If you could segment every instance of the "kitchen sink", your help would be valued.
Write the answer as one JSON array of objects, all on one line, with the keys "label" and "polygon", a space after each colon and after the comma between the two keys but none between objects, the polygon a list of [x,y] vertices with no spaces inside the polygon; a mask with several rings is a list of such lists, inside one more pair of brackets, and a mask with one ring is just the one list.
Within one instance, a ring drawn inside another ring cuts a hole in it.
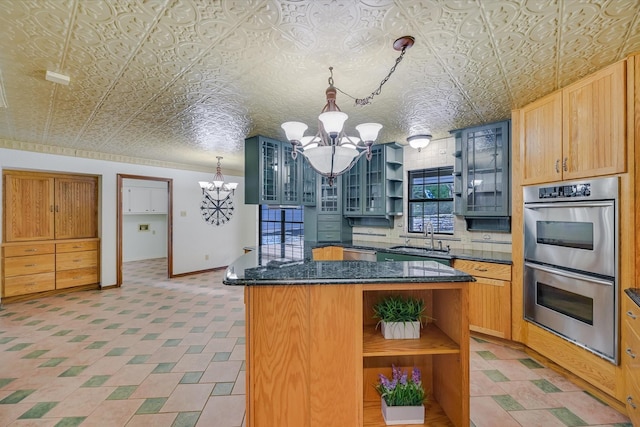
[{"label": "kitchen sink", "polygon": [[442,256],[443,255],[448,256],[449,254],[447,250],[432,249],[424,247],[408,246],[401,245],[399,246],[394,246],[389,249],[401,251],[408,253],[429,256],[433,255],[437,256],[438,255]]}]

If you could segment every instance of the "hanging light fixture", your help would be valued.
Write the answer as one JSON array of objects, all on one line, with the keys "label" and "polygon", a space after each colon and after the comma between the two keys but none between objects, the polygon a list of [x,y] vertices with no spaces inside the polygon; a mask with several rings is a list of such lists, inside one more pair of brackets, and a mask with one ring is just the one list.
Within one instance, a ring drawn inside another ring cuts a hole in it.
[{"label": "hanging light fixture", "polygon": [[221,165],[220,161],[223,157],[217,155],[217,164],[216,173],[213,178],[212,182],[200,181],[199,182],[203,195],[201,206],[201,213],[205,221],[215,225],[222,225],[230,220],[234,210],[233,204],[231,197],[235,193],[238,183],[231,182],[227,183],[221,171]]},{"label": "hanging light fixture", "polygon": [[[332,185],[336,177],[346,172],[354,166],[358,159],[364,155],[371,160],[371,147],[374,143],[382,126],[378,123],[364,123],[355,127],[360,137],[346,135],[343,129],[348,115],[340,110],[336,103],[336,94],[339,89],[334,86],[333,73],[333,67],[329,67],[330,75],[328,80],[329,86],[326,90],[326,103],[318,118],[318,132],[313,136],[304,136],[304,132],[308,129],[307,125],[301,122],[291,121],[285,122],[281,126],[285,132],[287,140],[293,145],[292,158],[296,158],[298,153],[302,154],[317,173],[328,178],[329,185]],[[402,51],[400,55],[386,77],[369,97],[362,99],[355,99],[356,105],[367,105],[373,97],[381,92],[382,85],[387,81],[403,57],[407,49],[413,45],[414,37],[406,36],[394,41],[394,50]]]},{"label": "hanging light fixture", "polygon": [[431,140],[432,136],[431,134],[421,134],[417,135],[408,136],[407,141],[411,147],[416,149],[420,152],[422,148],[427,147]]}]

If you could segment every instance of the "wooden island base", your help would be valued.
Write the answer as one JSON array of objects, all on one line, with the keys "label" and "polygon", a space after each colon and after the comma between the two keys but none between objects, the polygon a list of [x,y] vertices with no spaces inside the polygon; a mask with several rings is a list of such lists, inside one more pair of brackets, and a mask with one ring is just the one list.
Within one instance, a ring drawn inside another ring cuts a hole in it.
[{"label": "wooden island base", "polygon": [[[426,407],[425,426],[469,426],[469,343],[468,320],[468,282],[439,282],[434,283],[333,284],[323,285],[269,285],[247,286],[245,290],[247,339],[247,425],[253,427],[385,426],[380,407],[380,398],[374,387],[380,373],[391,377],[391,364],[408,369],[416,366],[421,370],[423,383],[429,397]],[[376,326],[372,307],[380,299],[390,294],[424,298],[427,316],[436,319],[422,330],[420,340],[384,340]]]}]

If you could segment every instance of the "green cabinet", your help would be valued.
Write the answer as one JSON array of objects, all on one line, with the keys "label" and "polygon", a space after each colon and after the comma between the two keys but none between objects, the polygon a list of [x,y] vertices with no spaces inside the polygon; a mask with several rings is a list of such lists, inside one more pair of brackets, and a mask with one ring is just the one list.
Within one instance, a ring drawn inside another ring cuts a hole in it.
[{"label": "green cabinet", "polygon": [[316,175],[301,154],[294,160],[291,155],[293,149],[290,143],[260,136],[255,136],[245,140],[245,204],[293,205],[314,205],[316,200]]},{"label": "green cabinet", "polygon": [[393,143],[372,146],[372,157],[369,161],[365,156],[361,157],[353,168],[343,175],[343,213],[345,217],[385,217],[401,214],[403,210],[402,200],[403,196],[403,149],[399,144]]},{"label": "green cabinet", "polygon": [[326,177],[318,176],[317,183],[317,203],[315,207],[307,207],[304,214],[305,222],[305,227],[304,232],[306,240],[321,242],[346,242],[351,241],[351,228],[347,220],[342,216],[342,180],[343,176],[338,176],[335,180],[332,186],[330,186]]},{"label": "green cabinet", "polygon": [[447,266],[451,266],[451,260],[444,258],[437,258],[424,256],[403,254],[387,252],[381,251],[377,251],[376,257],[378,262],[389,261],[435,261],[439,263]]},{"label": "green cabinet", "polygon": [[504,121],[486,125],[453,131],[455,137],[454,168],[454,210],[456,214],[464,216],[470,229],[495,231],[509,231],[510,201],[510,121]]}]

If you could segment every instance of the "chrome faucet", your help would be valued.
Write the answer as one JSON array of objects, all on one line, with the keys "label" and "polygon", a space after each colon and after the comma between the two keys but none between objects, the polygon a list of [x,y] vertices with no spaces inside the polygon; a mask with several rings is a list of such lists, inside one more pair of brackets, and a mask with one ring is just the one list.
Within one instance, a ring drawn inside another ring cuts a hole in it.
[{"label": "chrome faucet", "polygon": [[[430,249],[433,250],[435,249],[434,240],[434,230],[433,223],[430,221],[426,221],[423,226],[424,232],[424,237],[426,238],[430,236],[430,241],[431,245]],[[426,241],[425,244],[426,246]]]}]

